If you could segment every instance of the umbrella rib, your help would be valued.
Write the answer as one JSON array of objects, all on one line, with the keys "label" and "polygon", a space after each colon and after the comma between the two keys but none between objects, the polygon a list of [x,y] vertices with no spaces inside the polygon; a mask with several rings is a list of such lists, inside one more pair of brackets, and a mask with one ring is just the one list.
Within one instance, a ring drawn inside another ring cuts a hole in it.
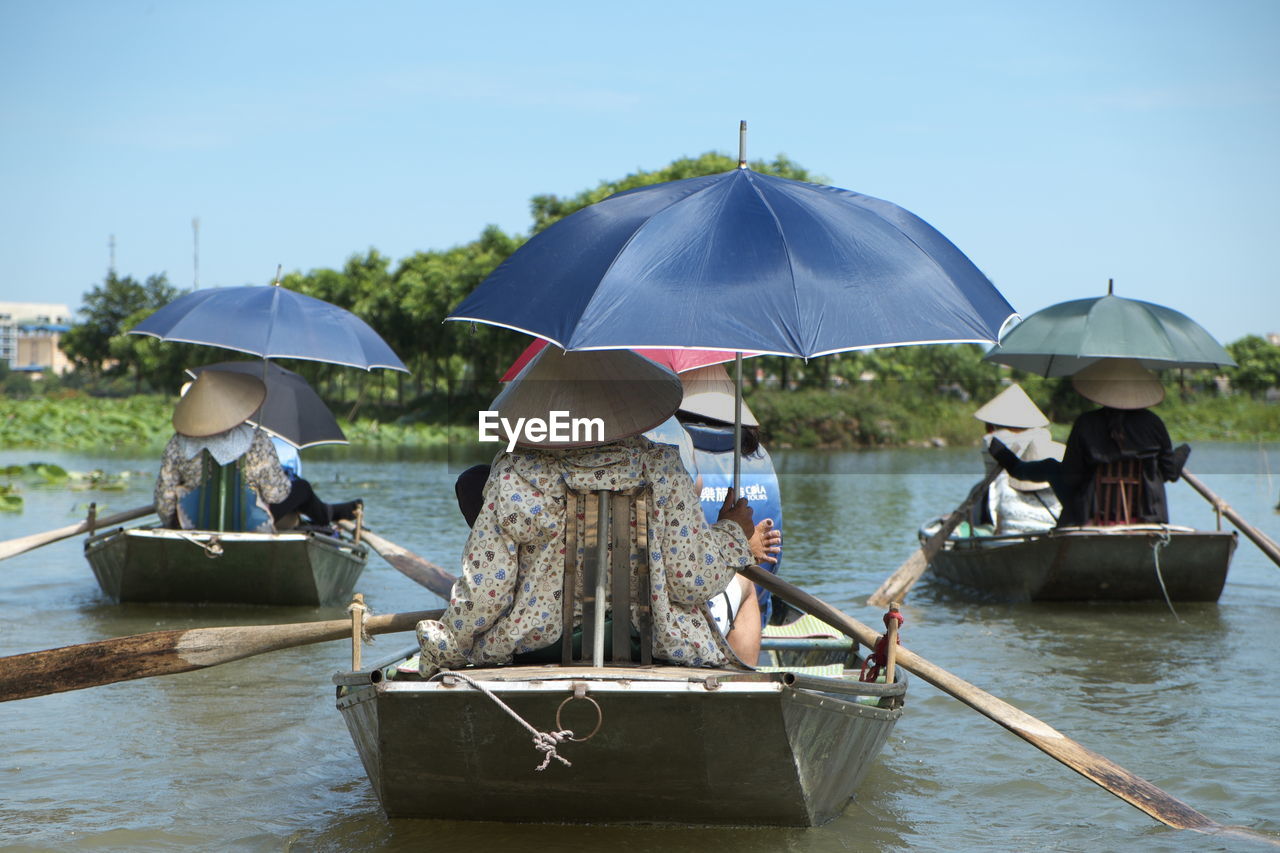
[{"label": "umbrella rib", "polygon": [[[744,170],[752,191],[767,211],[775,226],[775,230],[783,246],[790,277],[791,291],[793,302],[793,307],[798,317],[800,313],[800,303],[794,267],[785,237],[785,233],[780,220],[775,210],[768,200],[756,185],[752,178],[753,172],[749,169]],[[787,334],[796,352],[805,352],[805,346],[797,346],[797,342],[791,329],[787,329]]]}]

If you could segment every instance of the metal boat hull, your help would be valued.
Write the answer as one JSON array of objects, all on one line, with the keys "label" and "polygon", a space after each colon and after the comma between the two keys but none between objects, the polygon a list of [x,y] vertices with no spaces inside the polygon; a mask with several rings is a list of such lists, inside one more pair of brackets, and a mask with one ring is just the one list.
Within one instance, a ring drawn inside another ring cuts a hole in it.
[{"label": "metal boat hull", "polygon": [[84,552],[104,593],[117,602],[195,602],[315,606],[343,604],[350,600],[352,590],[367,561],[367,549],[348,541],[313,533],[219,533],[148,528],[115,529],[87,539]]},{"label": "metal boat hull", "polygon": [[951,586],[991,600],[1014,602],[1045,601],[1163,601],[1217,601],[1222,591],[1237,538],[1235,531],[1205,531],[1155,525],[1137,525],[1099,528],[1069,528],[1022,536],[951,538],[929,563],[933,576]]},{"label": "metal boat hull", "polygon": [[507,667],[464,671],[475,678],[503,678],[484,683],[541,732],[556,729],[557,710],[565,701],[563,725],[582,733],[593,727],[596,717],[588,702],[573,699],[577,683],[600,708],[601,726],[587,742],[563,744],[558,750],[573,766],[553,762],[542,772],[534,771],[543,756],[533,748],[531,735],[489,698],[466,684],[396,680],[339,689],[338,704],[384,810],[389,816],[524,822],[667,823],[717,825],[816,825],[843,811],[901,715],[900,699],[855,698],[849,679],[788,679],[782,674],[751,673],[739,682],[730,671],[682,668],[606,668]]}]

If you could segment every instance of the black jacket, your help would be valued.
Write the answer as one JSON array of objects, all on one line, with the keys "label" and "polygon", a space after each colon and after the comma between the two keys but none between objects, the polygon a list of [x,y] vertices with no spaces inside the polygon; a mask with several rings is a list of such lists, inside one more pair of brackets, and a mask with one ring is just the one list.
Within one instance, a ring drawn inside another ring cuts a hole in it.
[{"label": "black jacket", "polygon": [[1164,484],[1178,479],[1186,455],[1174,452],[1166,427],[1158,415],[1146,409],[1128,410],[1101,408],[1083,414],[1077,418],[1066,444],[1061,473],[1065,494],[1060,526],[1088,524],[1097,511],[1094,475],[1097,466],[1123,458],[1140,459],[1143,485],[1142,498],[1134,520],[1149,523],[1168,523],[1169,517]]}]

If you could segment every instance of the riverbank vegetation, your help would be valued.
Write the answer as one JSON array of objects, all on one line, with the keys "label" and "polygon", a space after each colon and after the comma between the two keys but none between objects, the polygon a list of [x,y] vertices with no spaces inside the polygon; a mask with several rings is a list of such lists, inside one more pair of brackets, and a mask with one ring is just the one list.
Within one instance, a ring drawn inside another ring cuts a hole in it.
[{"label": "riverbank vegetation", "polygon": [[[281,284],[351,310],[380,332],[412,372],[362,371],[314,362],[284,361],[285,366],[304,375],[337,414],[353,446],[430,448],[475,441],[475,413],[497,394],[501,374],[530,341],[526,335],[480,324],[443,322],[451,309],[529,237],[489,226],[473,241],[447,249],[420,251],[395,263],[375,249],[352,255],[343,268],[290,272]],[[978,345],[903,347],[841,354],[805,361],[765,356],[746,361],[747,397],[771,446],[843,448],[969,444],[977,438],[971,412],[1010,381],[1018,381],[1063,430],[1088,404],[1071,391],[1069,381],[1025,375],[982,361]],[[246,356],[208,347],[163,342],[126,331],[181,293],[160,273],[140,281],[113,273],[86,294],[78,322],[63,338],[62,347],[77,368],[69,376],[38,380],[0,368],[0,447],[159,449],[171,432],[168,417],[186,368]],[[1227,345],[1240,366],[1217,373],[1165,374],[1170,397],[1159,409],[1177,440],[1280,440],[1280,405],[1266,397],[1280,385],[1280,346],[1254,335]],[[735,159],[710,153],[596,185],[573,196],[540,195],[531,199],[531,236],[587,205],[621,190],[733,169]],[[782,155],[750,164],[757,171],[794,179],[822,180]]]},{"label": "riverbank vegetation", "polygon": [[[774,448],[835,448],[963,446],[975,445],[982,428],[972,418],[973,411],[1000,387],[983,396],[966,395],[949,386],[941,392],[921,382],[866,380],[833,388],[798,387],[785,391],[765,384],[749,389],[746,400],[761,423],[767,445]],[[158,454],[171,434],[172,397],[139,394],[121,398],[96,397],[74,390],[51,395],[0,399],[0,450],[16,448],[131,451]],[[1227,396],[1177,388],[1176,383],[1158,409],[1175,441],[1280,441],[1280,404],[1241,394]],[[387,407],[352,420],[339,419],[353,447],[361,450],[438,449],[476,444],[475,412],[486,404],[476,397],[471,402],[405,412]],[[1059,438],[1065,437],[1077,406],[1059,412],[1052,402],[1063,382],[1028,379],[1023,385],[1047,413],[1053,414]],[[327,455],[344,451],[324,450]]]}]

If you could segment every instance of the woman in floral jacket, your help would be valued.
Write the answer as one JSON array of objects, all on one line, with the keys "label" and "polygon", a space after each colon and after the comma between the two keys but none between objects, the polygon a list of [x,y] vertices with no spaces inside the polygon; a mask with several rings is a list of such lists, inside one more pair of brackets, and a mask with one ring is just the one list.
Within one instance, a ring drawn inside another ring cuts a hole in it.
[{"label": "woman in floral jacket", "polygon": [[747,539],[753,528],[751,507],[730,494],[715,525],[705,522],[699,499],[674,447],[655,444],[638,435],[673,414],[683,395],[680,382],[671,372],[627,351],[565,352],[548,346],[494,402],[493,408],[510,421],[565,411],[575,418],[601,418],[605,429],[593,442],[517,441],[517,448],[495,458],[484,492],[484,500],[464,552],[461,573],[443,617],[418,624],[423,674],[467,664],[488,665],[510,663],[514,655],[556,645],[563,630],[560,600],[563,588],[566,490],[626,489],[647,484],[652,488],[650,515],[650,580],[655,658],[692,666],[721,664],[728,659],[723,638],[709,618],[705,603],[732,582],[736,571],[752,562]]}]

